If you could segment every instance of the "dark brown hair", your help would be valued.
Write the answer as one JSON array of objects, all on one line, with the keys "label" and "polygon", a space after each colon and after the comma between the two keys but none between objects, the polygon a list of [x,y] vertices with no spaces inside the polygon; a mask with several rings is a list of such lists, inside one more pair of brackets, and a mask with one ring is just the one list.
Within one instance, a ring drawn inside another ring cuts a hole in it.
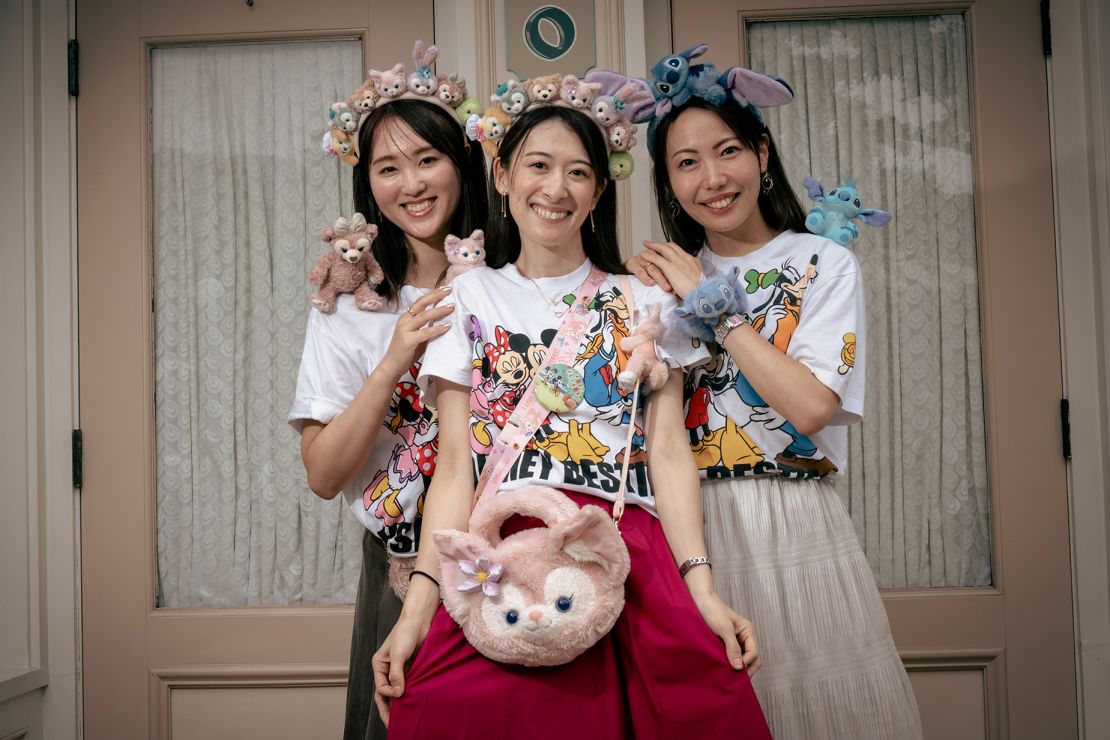
[{"label": "dark brown hair", "polygon": [[372,252],[385,274],[385,280],[376,290],[388,301],[395,300],[406,278],[413,256],[405,234],[394,224],[386,219],[379,220],[381,214],[373,196],[369,178],[369,161],[375,134],[385,122],[392,120],[402,121],[436,150],[449,158],[454,165],[460,181],[460,202],[449,223],[450,233],[469,234],[486,223],[487,201],[485,186],[485,161],[481,148],[476,145],[467,145],[461,125],[455,117],[435,104],[416,100],[399,100],[375,109],[362,124],[359,134],[360,159],[353,172],[353,191],[356,210],[364,215],[369,223],[378,223],[379,233],[372,246]]},{"label": "dark brown hair", "polygon": [[671,203],[676,202],[670,184],[666,158],[666,148],[669,129],[685,110],[699,108],[711,111],[727,125],[747,148],[757,153],[765,135],[768,152],[767,170],[775,184],[769,193],[760,192],[757,201],[762,217],[772,231],[777,233],[788,229],[800,232],[805,231],[805,211],[789,183],[773,138],[766,126],[752,110],[729,98],[721,106],[715,106],[697,97],[693,97],[677,111],[665,117],[654,132],[653,157],[653,180],[660,220],[667,238],[679,245],[690,254],[696,254],[705,243],[706,235],[705,228],[678,206],[673,214]]}]

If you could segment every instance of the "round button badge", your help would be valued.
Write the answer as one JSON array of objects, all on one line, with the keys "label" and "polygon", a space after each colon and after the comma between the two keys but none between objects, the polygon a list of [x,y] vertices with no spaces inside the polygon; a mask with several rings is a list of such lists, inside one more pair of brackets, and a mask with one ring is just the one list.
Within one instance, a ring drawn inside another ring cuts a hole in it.
[{"label": "round button badge", "polygon": [[556,413],[561,413],[573,410],[583,402],[585,390],[583,377],[579,371],[565,364],[553,364],[539,371],[535,378],[536,389],[536,398],[544,408]]}]

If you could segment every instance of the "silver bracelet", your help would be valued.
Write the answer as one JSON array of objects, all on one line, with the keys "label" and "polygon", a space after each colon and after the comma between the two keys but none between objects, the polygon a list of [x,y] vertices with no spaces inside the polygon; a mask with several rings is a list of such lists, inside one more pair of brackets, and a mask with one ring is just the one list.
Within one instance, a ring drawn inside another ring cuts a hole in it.
[{"label": "silver bracelet", "polygon": [[711,559],[707,556],[697,556],[688,558],[682,563],[679,566],[679,571],[680,577],[684,578],[691,568],[701,565],[705,565],[711,567]]}]

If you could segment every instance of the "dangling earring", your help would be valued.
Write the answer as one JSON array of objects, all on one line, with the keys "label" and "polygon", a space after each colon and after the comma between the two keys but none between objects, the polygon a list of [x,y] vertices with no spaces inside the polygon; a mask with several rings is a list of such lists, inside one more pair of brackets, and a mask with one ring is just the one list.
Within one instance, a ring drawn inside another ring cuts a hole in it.
[{"label": "dangling earring", "polygon": [[774,188],[774,182],[772,177],[768,171],[764,171],[761,180],[761,190],[764,195],[768,194]]},{"label": "dangling earring", "polygon": [[501,193],[501,215],[503,219],[507,219],[506,200],[506,195],[503,193]]},{"label": "dangling earring", "polygon": [[679,213],[680,209],[679,205],[676,199],[672,197],[669,202],[668,206],[670,214],[672,218],[677,218]]},{"label": "dangling earring", "polygon": [[596,228],[594,218],[594,212],[592,209],[590,212],[590,216],[591,232],[596,233]]}]

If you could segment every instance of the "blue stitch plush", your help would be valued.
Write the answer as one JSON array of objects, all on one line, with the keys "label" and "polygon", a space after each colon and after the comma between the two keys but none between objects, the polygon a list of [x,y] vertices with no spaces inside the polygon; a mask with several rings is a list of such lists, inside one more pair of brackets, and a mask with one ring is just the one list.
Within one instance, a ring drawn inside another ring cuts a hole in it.
[{"label": "blue stitch plush", "polygon": [[891,220],[891,213],[882,210],[862,207],[862,199],[854,183],[850,180],[826,193],[822,185],[813,176],[807,176],[803,182],[808,194],[816,204],[807,214],[805,225],[809,231],[820,236],[824,236],[842,245],[846,245],[858,236],[858,229],[853,222],[857,218],[872,226],[882,226]]},{"label": "blue stitch plush", "polygon": [[708,275],[686,297],[681,307],[675,309],[675,316],[680,319],[680,329],[687,335],[709,341],[714,339],[713,329],[722,315],[727,315],[741,311],[740,292],[736,288],[740,269],[734,266],[727,274]]},{"label": "blue stitch plush", "polygon": [[718,73],[713,64],[690,64],[691,60],[700,56],[708,50],[708,45],[700,44],[677,54],[664,58],[650,68],[652,93],[656,101],[654,114],[658,118],[667,113],[673,107],[682,105],[695,95],[704,99],[714,105],[720,105],[726,98],[725,88],[718,84]]}]

